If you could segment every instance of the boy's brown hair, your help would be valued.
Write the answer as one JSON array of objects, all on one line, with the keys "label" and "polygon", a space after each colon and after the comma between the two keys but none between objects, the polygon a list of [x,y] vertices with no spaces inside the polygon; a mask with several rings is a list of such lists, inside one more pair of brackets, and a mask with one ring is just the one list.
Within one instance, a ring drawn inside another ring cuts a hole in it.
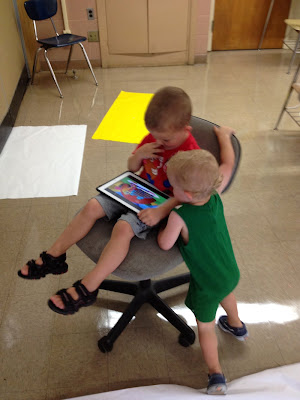
[{"label": "boy's brown hair", "polygon": [[180,130],[188,125],[191,117],[192,109],[191,101],[189,97],[182,89],[175,87],[164,87],[156,92],[152,98],[145,113],[145,123],[147,128],[151,133],[151,130],[160,132],[165,131],[173,131]]},{"label": "boy's brown hair", "polygon": [[171,176],[179,187],[183,190],[192,193],[194,201],[204,199],[211,195],[220,185],[222,181],[222,176],[220,176],[218,163],[214,156],[208,151],[201,149],[195,149],[197,150],[182,151],[178,152],[168,161],[167,170],[168,177]]}]

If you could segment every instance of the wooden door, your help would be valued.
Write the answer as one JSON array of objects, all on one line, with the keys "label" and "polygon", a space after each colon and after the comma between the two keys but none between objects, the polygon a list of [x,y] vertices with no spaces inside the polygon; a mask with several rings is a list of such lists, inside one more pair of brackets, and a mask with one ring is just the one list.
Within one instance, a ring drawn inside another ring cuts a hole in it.
[{"label": "wooden door", "polygon": [[[271,2],[271,0],[215,0],[214,26],[213,31],[212,50],[257,49],[259,45],[265,23]],[[285,34],[286,26],[284,19],[288,18],[291,0],[275,0],[268,25],[261,48],[282,48],[283,40]]]},{"label": "wooden door", "polygon": [[[33,25],[33,21],[29,18],[25,10],[24,5],[24,0],[17,0],[17,4],[20,18],[21,27],[24,39],[26,51],[26,56],[28,61],[28,65],[31,73],[33,66],[35,53],[37,46]],[[39,63],[37,66],[37,72],[39,69]]]}]

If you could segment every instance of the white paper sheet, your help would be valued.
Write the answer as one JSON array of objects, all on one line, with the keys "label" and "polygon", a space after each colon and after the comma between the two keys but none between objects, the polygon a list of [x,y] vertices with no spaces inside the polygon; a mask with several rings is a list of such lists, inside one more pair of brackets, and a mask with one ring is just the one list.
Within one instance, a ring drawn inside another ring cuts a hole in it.
[{"label": "white paper sheet", "polygon": [[65,196],[76,195],[78,191],[87,125],[63,125],[59,126],[30,126],[14,127],[0,155],[0,199],[11,198],[56,197]]},{"label": "white paper sheet", "polygon": [[[300,363],[292,365],[283,366],[240,378],[228,383],[228,392],[225,400],[300,400]],[[178,385],[161,385],[147,386],[120,390],[75,398],[78,400],[156,400],[207,400],[214,397],[209,396],[205,393],[205,389],[200,390]]]}]

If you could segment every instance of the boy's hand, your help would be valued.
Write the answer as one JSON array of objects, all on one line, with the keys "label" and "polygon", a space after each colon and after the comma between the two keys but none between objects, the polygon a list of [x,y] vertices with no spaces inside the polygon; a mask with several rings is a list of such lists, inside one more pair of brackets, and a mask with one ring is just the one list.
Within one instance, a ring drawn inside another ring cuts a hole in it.
[{"label": "boy's hand", "polygon": [[234,134],[234,130],[230,127],[225,126],[219,127],[214,126],[214,130],[216,134],[218,137],[222,135],[226,136],[231,137],[232,134]]},{"label": "boy's hand", "polygon": [[154,158],[158,158],[160,153],[164,152],[164,149],[156,142],[152,142],[154,143],[147,143],[140,147],[129,157],[127,165],[128,165],[128,169],[133,172],[137,172],[140,168],[144,159]]},{"label": "boy's hand", "polygon": [[149,226],[153,226],[157,224],[165,217],[165,213],[158,207],[156,208],[148,208],[143,210],[138,213],[138,218],[144,223]]},{"label": "boy's hand", "polygon": [[232,128],[224,126],[219,128],[214,127],[215,134],[216,133],[220,148],[220,165],[219,169],[220,173],[223,177],[223,180],[221,184],[218,189],[218,192],[221,193],[224,189],[228,183],[231,177],[235,162],[235,154],[232,145],[231,141],[231,137],[234,132]]},{"label": "boy's hand", "polygon": [[162,146],[156,142],[152,142],[154,143],[147,143],[142,146],[138,149],[136,150],[135,154],[137,154],[141,159],[158,158],[160,153],[164,152],[164,149],[160,147]]}]

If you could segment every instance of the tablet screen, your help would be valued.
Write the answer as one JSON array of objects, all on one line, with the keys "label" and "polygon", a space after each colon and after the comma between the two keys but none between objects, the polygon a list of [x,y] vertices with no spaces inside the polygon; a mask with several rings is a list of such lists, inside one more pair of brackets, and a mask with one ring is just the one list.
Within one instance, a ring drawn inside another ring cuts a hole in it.
[{"label": "tablet screen", "polygon": [[137,213],[138,212],[147,208],[155,208],[167,200],[169,196],[155,188],[155,187],[137,175],[130,172],[126,172],[103,185],[99,186],[97,190],[113,198]]}]

